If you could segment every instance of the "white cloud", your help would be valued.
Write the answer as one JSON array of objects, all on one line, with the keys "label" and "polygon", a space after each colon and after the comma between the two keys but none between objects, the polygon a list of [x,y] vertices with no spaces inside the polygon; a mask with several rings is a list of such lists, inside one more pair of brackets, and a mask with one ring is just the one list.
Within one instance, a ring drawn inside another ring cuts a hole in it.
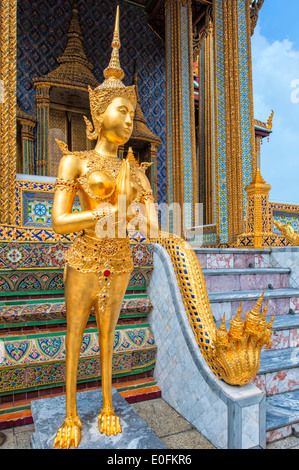
[{"label": "white cloud", "polygon": [[262,174],[265,179],[272,187],[270,194],[270,201],[299,203],[299,82],[299,51],[295,48],[294,44],[287,39],[272,42],[262,35],[258,24],[252,40],[254,103],[255,118],[264,121],[268,119],[272,109],[274,110],[273,131],[268,144],[264,139],[261,155],[261,162]]}]

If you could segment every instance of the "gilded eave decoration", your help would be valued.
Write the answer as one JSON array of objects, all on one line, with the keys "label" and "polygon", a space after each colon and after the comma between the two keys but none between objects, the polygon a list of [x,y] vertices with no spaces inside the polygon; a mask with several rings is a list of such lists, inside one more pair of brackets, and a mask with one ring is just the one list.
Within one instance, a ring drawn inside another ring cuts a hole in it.
[{"label": "gilded eave decoration", "polygon": [[264,0],[256,0],[251,2],[250,3],[250,8],[251,28],[251,35],[253,35],[258,19],[259,12],[261,9],[264,3]]}]

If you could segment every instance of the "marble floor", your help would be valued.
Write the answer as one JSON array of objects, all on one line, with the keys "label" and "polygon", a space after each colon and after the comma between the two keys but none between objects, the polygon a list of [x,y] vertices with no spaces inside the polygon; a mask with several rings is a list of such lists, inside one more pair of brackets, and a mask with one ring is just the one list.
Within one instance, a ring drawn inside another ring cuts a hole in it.
[{"label": "marble floor", "polygon": [[[147,423],[151,428],[169,449],[217,449],[188,422],[182,417],[162,399],[157,399],[136,403],[132,405],[135,410]],[[5,441],[0,445],[0,449],[31,449],[30,439],[31,435],[34,431],[34,424],[7,429],[1,431],[5,436]],[[292,436],[290,437],[267,445],[267,449],[299,449],[299,437]]]}]

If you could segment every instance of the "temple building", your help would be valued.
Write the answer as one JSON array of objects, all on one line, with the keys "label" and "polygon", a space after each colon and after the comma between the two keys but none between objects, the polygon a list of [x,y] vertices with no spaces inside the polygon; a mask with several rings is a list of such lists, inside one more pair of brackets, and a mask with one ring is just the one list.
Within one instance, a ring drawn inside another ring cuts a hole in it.
[{"label": "temple building", "polygon": [[[299,398],[299,363],[293,367],[295,385],[288,389],[286,382],[274,392],[275,377],[284,367],[268,369],[266,353],[260,371],[247,386],[249,398],[239,397],[231,381],[227,389],[213,361],[214,345],[226,340],[225,321],[235,320],[229,334],[239,331],[240,301],[250,314],[246,324],[254,324],[257,314],[254,306],[264,290],[264,301],[268,299],[268,310],[264,308],[264,320],[276,315],[274,353],[285,355],[286,374],[290,382],[290,355],[297,352],[299,324],[295,314],[299,314],[299,258],[296,250],[273,222],[289,222],[298,229],[299,205],[271,203],[271,187],[261,175],[262,142],[275,132],[275,109],[266,123],[254,114],[251,39],[264,1],[234,0],[2,0],[1,5],[0,115],[0,429],[33,422],[30,403],[41,396],[59,395],[65,392],[65,343],[66,321],[63,278],[64,254],[76,235],[57,235],[51,225],[55,181],[62,152],[55,139],[66,143],[70,152],[93,150],[95,143],[87,138],[85,118],[90,119],[89,88],[95,89],[103,80],[103,72],[109,63],[116,6],[120,5],[120,58],[126,86],[135,85],[137,100],[132,137],[119,150],[119,158],[128,158],[132,166],[145,168],[157,206],[179,204],[183,214],[181,238],[197,227],[202,230],[191,239],[192,254],[187,262],[173,241],[167,246],[144,239],[136,231],[131,240],[134,268],[123,304],[115,338],[113,366],[114,385],[130,403],[162,396],[218,448],[266,448],[266,443],[298,432],[299,414],[278,426],[271,414],[266,418],[266,400],[278,394],[294,392],[297,405]],[[95,317],[92,311],[83,339],[78,376],[78,388],[86,390],[101,386]],[[167,364],[163,350],[177,342],[176,359]],[[180,397],[178,377],[190,385],[187,391],[180,383],[182,393],[193,397],[187,408]],[[199,305],[208,311],[206,324],[193,313]],[[219,434],[208,416],[207,406],[200,402],[200,391],[218,427]],[[80,212],[80,201],[76,196],[72,210]],[[201,222],[195,217],[200,204],[202,217]],[[172,325],[168,332],[164,317]]]}]

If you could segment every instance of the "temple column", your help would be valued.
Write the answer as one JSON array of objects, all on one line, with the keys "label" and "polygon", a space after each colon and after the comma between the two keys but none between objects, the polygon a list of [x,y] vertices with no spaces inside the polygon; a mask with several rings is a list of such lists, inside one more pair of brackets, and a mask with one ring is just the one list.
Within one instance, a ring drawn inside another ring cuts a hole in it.
[{"label": "temple column", "polygon": [[[178,203],[185,217],[186,229],[194,224],[194,214],[195,204],[198,200],[196,165],[195,127],[194,108],[193,62],[192,45],[192,19],[191,0],[166,0],[165,5],[166,39],[166,59],[167,113],[167,169],[168,191],[168,204]],[[182,223],[181,228],[181,235],[184,235],[184,228]]]},{"label": "temple column", "polygon": [[49,125],[50,89],[50,85],[44,84],[37,84],[36,87],[37,113],[37,150],[36,173],[38,175],[47,176],[48,172],[49,160]]},{"label": "temple column", "polygon": [[1,42],[0,61],[0,75],[2,94],[0,104],[0,205],[1,209],[0,222],[3,224],[14,224],[16,215],[16,196],[15,191],[16,169],[16,139],[17,135],[16,104],[16,82],[17,34],[17,0],[2,0],[0,6],[0,38]]},{"label": "temple column", "polygon": [[215,154],[214,131],[214,100],[213,57],[213,28],[211,22],[206,36],[203,40],[197,57],[199,80],[199,119],[198,124],[199,128],[198,137],[198,148],[199,156],[198,160],[199,176],[199,195],[200,201],[204,206],[204,225],[211,225],[216,224],[216,197],[215,174]]},{"label": "temple column", "polygon": [[22,151],[22,159],[23,173],[28,174],[35,174],[34,151],[34,145],[33,147],[34,137],[33,130],[36,124],[32,121],[20,119],[21,127]]},{"label": "temple column", "polygon": [[250,4],[249,0],[237,0],[233,2],[226,0],[214,0],[213,7],[214,33],[214,68],[215,90],[215,123],[217,182],[217,232],[220,243],[233,243],[237,235],[243,233],[245,228],[247,201],[247,196],[245,188],[251,182],[256,166],[252,81],[251,58],[251,37]]}]

